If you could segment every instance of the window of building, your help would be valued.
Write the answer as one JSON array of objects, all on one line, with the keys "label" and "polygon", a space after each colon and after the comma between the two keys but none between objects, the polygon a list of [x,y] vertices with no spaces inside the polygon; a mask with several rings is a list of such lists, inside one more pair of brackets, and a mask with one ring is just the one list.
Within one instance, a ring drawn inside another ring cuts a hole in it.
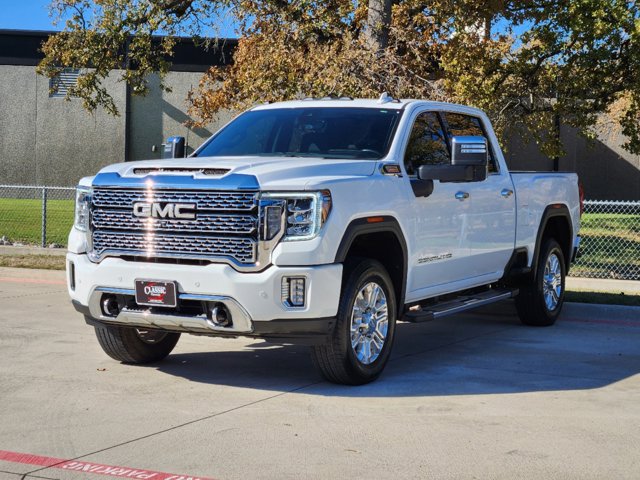
[{"label": "window of building", "polygon": [[62,98],[66,97],[69,89],[77,85],[80,70],[77,69],[65,68],[57,75],[49,79],[49,98]]},{"label": "window of building", "polygon": [[450,157],[444,132],[438,116],[435,112],[425,112],[418,115],[414,123],[410,136],[405,154],[404,161],[405,167],[408,175],[416,175],[419,167],[426,164],[450,164]]}]

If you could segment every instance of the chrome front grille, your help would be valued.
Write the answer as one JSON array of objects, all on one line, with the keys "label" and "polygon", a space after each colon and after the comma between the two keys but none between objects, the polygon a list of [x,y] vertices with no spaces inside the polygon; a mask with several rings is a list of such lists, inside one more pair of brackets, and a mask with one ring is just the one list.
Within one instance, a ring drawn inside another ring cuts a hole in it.
[{"label": "chrome front grille", "polygon": [[[258,235],[258,207],[257,192],[232,192],[218,191],[97,188],[93,191],[91,206],[91,256],[95,261],[107,256],[126,256],[131,257],[200,259],[214,261],[225,261],[242,266],[256,263]],[[195,205],[195,219],[139,217],[134,215],[134,204],[139,203],[158,203],[162,205],[170,203]]]},{"label": "chrome front grille", "polygon": [[256,192],[212,192],[185,190],[158,190],[136,189],[95,189],[92,201],[94,206],[106,208],[115,207],[127,207],[132,208],[133,203],[139,202],[196,203],[198,210],[244,211],[252,211],[256,205]]},{"label": "chrome front grille", "polygon": [[236,259],[241,263],[249,263],[254,261],[256,242],[248,238],[237,238],[202,236],[180,235],[153,235],[142,233],[103,232],[93,232],[93,243],[94,251],[99,254],[116,246],[119,250],[144,252],[144,256],[161,256],[165,254],[185,254],[185,256],[211,256],[213,252],[219,256],[228,256]]},{"label": "chrome front grille", "polygon": [[141,218],[133,216],[131,211],[121,210],[95,210],[92,219],[92,226],[98,230],[110,229],[121,230],[151,230],[161,232],[183,232],[206,233],[234,233],[249,234],[254,233],[256,226],[256,218],[250,215],[220,215],[213,213],[198,214],[195,220],[170,219],[162,218]]}]

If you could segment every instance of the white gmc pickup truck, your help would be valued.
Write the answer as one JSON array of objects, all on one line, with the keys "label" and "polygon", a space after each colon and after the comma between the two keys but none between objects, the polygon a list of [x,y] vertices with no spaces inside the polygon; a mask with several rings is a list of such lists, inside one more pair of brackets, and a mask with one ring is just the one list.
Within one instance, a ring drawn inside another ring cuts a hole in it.
[{"label": "white gmc pickup truck", "polygon": [[482,111],[458,105],[412,100],[396,100],[383,94],[379,100],[317,99],[261,105],[243,113],[217,132],[188,158],[115,164],[102,169],[96,176],[82,179],[77,190],[75,224],[70,234],[67,260],[68,291],[76,308],[93,327],[106,354],[127,364],[160,361],[172,351],[182,333],[215,336],[249,336],[277,342],[309,344],[316,366],[329,381],[360,385],[378,378],[389,358],[397,321],[421,322],[514,297],[520,319],[526,325],[553,325],[563,305],[565,275],[578,250],[581,201],[577,176],[571,173],[510,173],[487,116]]}]

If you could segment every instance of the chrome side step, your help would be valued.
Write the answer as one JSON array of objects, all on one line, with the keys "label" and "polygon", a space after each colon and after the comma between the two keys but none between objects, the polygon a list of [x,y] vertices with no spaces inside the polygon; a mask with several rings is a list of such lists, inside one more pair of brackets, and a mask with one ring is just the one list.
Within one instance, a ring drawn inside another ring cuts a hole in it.
[{"label": "chrome side step", "polygon": [[475,294],[461,296],[448,301],[426,306],[418,306],[405,312],[401,320],[414,323],[419,323],[434,320],[443,317],[504,300],[515,297],[518,293],[518,289],[502,289],[500,290],[490,290]]}]

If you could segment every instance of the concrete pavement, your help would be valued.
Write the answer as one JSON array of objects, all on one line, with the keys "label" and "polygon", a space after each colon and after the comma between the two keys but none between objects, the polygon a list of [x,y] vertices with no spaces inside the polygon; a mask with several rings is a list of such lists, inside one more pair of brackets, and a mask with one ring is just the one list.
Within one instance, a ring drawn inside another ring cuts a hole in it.
[{"label": "concrete pavement", "polygon": [[67,248],[47,248],[31,246],[0,246],[0,255],[38,255],[61,256],[65,256],[67,252]]},{"label": "concrete pavement", "polygon": [[640,295],[640,281],[636,280],[594,279],[596,278],[566,277],[566,285],[568,290],[593,292],[622,293],[634,295]]},{"label": "concrete pavement", "polygon": [[[560,322],[552,328],[528,328],[520,325],[510,303],[421,325],[399,324],[392,360],[378,382],[362,387],[344,387],[325,383],[314,370],[306,348],[239,339],[216,339],[183,335],[174,353],[164,362],[145,367],[125,366],[109,359],[99,348],[92,330],[69,305],[62,273],[0,268],[0,460],[0,479],[41,478],[68,480],[111,477],[168,479],[325,478],[640,478],[640,309],[632,307],[605,308],[566,303]],[[47,469],[47,457],[64,463]],[[15,453],[27,453],[41,457],[19,457]]]}]

